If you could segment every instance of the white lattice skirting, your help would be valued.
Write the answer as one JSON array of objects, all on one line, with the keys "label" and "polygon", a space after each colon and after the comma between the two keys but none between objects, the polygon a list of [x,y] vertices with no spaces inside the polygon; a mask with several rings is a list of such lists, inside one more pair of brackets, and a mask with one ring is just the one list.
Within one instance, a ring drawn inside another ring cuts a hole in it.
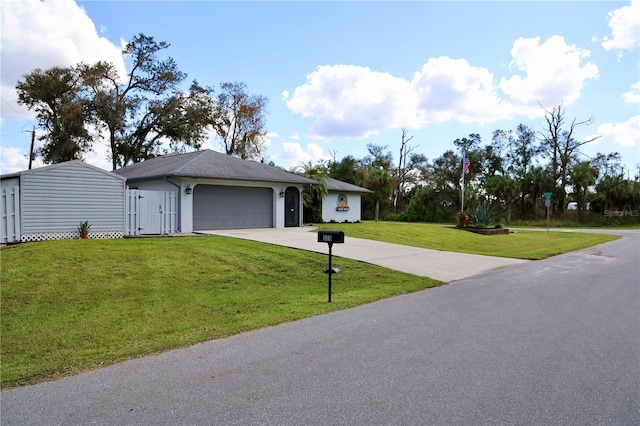
[{"label": "white lattice skirting", "polygon": [[[78,232],[54,232],[50,233],[36,233],[24,234],[20,237],[22,242],[29,242],[51,240],[76,239],[80,239]],[[124,238],[124,231],[97,231],[89,233],[89,239],[105,239]]]}]

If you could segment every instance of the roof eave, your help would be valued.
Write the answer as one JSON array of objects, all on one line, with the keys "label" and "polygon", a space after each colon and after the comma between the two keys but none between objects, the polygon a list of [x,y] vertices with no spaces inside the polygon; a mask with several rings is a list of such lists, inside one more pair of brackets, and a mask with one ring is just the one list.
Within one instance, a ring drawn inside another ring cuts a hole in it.
[{"label": "roof eave", "polygon": [[206,179],[226,180],[233,181],[267,182],[271,182],[306,185],[318,185],[321,183],[309,179],[307,182],[296,182],[292,180],[278,179],[260,179],[236,177],[218,177],[202,175],[173,173],[169,174],[165,174],[157,175],[126,178],[128,182],[136,182],[149,181],[170,178]]}]

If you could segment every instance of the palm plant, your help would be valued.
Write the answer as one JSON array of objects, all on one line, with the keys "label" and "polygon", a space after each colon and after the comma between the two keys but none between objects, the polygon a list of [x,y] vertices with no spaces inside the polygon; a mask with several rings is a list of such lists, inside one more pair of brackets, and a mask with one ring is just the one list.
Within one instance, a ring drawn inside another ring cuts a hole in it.
[{"label": "palm plant", "polygon": [[365,187],[373,191],[373,194],[369,195],[375,202],[375,222],[379,220],[380,201],[390,198],[392,181],[391,175],[385,170],[379,169],[373,169],[367,174],[365,182]]},{"label": "palm plant", "polygon": [[305,187],[303,191],[303,204],[309,216],[306,220],[310,222],[318,221],[322,221],[321,212],[322,201],[328,192],[326,183],[327,175],[327,168],[321,164],[314,165],[310,162],[301,165],[298,169],[298,173],[308,178],[319,182],[319,185],[313,185]]}]

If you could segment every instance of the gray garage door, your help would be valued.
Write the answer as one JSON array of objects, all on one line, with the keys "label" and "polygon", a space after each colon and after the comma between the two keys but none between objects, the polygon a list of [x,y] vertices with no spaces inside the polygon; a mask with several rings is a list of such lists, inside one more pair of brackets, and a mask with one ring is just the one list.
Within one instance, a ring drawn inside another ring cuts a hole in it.
[{"label": "gray garage door", "polygon": [[193,230],[263,228],[273,228],[273,190],[269,188],[255,188],[203,185],[198,185],[194,188],[193,213]]}]

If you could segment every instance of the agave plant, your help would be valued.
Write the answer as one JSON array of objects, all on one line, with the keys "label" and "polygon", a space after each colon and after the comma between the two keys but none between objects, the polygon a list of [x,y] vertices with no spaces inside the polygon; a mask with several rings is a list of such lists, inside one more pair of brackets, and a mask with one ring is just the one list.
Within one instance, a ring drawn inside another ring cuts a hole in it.
[{"label": "agave plant", "polygon": [[472,216],[474,223],[476,227],[487,228],[499,220],[499,213],[495,207],[491,205],[487,200],[483,200],[476,203],[473,209]]},{"label": "agave plant", "polygon": [[78,227],[78,231],[82,239],[86,239],[90,230],[92,225],[87,222],[89,221],[84,221],[86,222],[81,222]]}]

